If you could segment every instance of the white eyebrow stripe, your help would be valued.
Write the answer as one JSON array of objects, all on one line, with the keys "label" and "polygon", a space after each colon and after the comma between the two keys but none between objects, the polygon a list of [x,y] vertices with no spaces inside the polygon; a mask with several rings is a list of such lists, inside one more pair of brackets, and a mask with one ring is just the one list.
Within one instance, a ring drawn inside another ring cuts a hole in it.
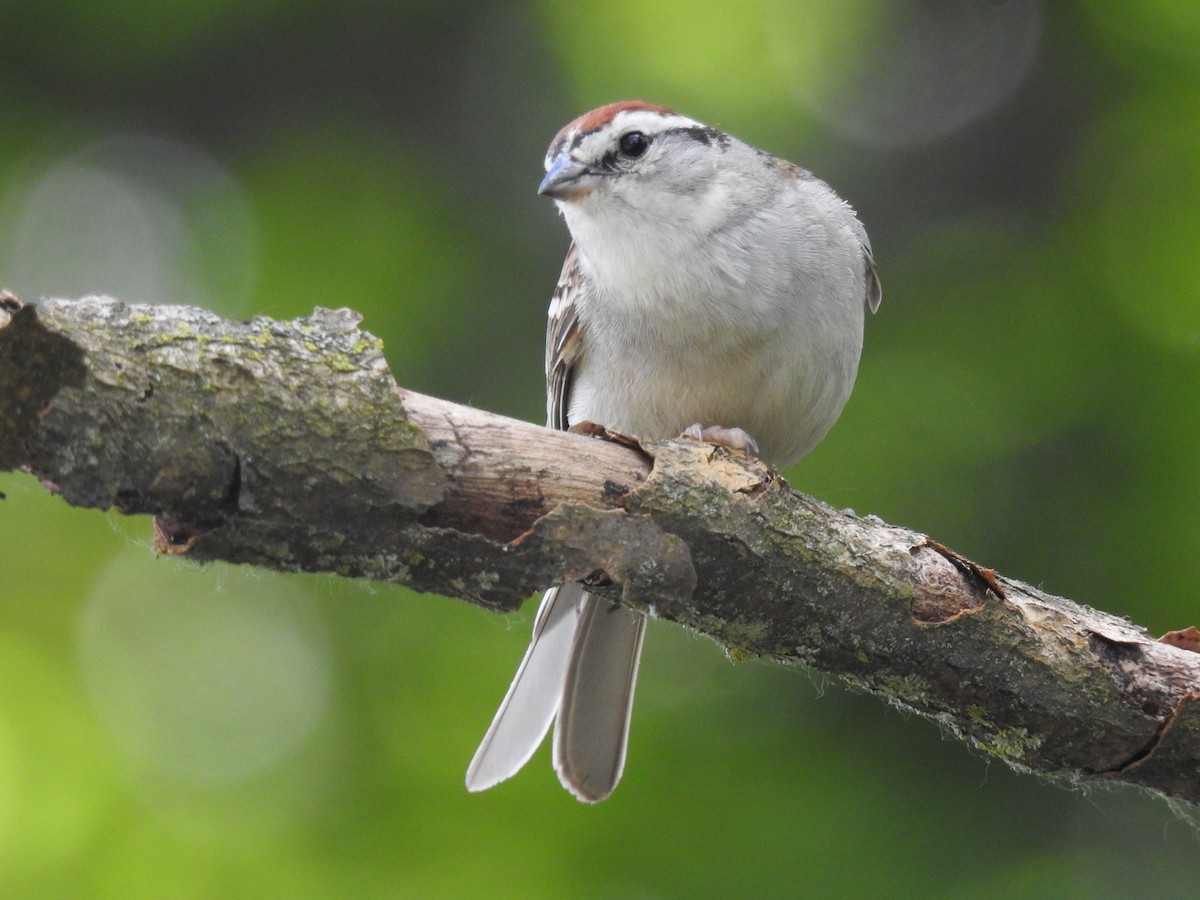
[{"label": "white eyebrow stripe", "polygon": [[613,125],[622,130],[630,129],[646,131],[653,134],[673,129],[705,127],[697,122],[687,117],[677,113],[665,114],[651,110],[635,109],[626,109],[617,113],[613,120]]}]

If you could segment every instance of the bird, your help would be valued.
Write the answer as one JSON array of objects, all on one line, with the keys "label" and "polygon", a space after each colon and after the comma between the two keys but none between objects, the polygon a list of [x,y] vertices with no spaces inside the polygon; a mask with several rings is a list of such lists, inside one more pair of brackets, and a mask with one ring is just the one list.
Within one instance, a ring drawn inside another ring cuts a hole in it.
[{"label": "bird", "polygon": [[[750,452],[779,469],[809,452],[828,433],[848,399],[857,375],[867,311],[878,311],[882,291],[867,233],[852,207],[810,171],[664,106],[631,99],[601,106],[569,122],[549,145],[538,193],[555,201],[572,238],[548,311],[545,364],[548,427],[564,430],[589,422],[646,440],[686,435]],[[527,763],[554,724],[553,763],[561,784],[582,802],[607,799],[622,777],[646,615],[593,595],[582,585],[569,583],[547,589],[538,609],[528,650],[466,773],[468,790],[483,791],[512,776]]]}]

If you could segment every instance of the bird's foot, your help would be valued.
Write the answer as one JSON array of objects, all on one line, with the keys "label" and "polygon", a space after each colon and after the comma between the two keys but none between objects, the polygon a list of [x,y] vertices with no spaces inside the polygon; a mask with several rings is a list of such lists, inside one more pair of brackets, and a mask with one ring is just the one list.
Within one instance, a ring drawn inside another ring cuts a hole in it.
[{"label": "bird's foot", "polygon": [[720,426],[713,426],[703,427],[697,422],[685,429],[681,436],[705,442],[717,446],[746,452],[754,455],[758,455],[758,446],[755,440],[741,428],[728,428]]}]

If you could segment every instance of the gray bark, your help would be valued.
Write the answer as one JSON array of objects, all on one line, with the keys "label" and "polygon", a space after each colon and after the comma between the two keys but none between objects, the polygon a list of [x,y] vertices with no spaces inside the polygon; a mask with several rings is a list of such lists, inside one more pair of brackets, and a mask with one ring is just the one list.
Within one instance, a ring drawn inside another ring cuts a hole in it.
[{"label": "gray bark", "polygon": [[757,655],[812,667],[937,720],[946,730],[1018,768],[1062,779],[1124,781],[1200,804],[1200,655],[1194,630],[1155,640],[1133,624],[983,569],[916,532],[831,507],[791,489],[774,471],[740,454],[685,440],[645,443],[593,429],[590,435],[560,433],[397,388],[375,337],[359,330],[355,313],[323,310],[294,321],[231,322],[195,308],[134,306],[99,297],[26,305],[6,294],[0,297],[0,470],[27,470],[73,505],[155,515],[157,549],[164,553],[397,582],[504,611],[556,581],[581,580],[613,599],[705,633],[735,658]]}]

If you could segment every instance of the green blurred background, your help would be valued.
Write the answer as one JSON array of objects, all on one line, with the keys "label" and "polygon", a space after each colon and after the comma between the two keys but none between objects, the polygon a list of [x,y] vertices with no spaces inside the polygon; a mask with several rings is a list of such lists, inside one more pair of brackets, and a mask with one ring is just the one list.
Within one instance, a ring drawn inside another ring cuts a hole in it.
[{"label": "green blurred background", "polygon": [[[568,238],[550,203],[535,196],[545,144],[564,122],[599,103],[631,96],[668,104],[812,168],[858,208],[873,238],[886,298],[869,327],[857,392],[829,439],[787,474],[794,485],[828,501],[922,530],[984,564],[1164,632],[1196,622],[1194,562],[1200,549],[1200,310],[1194,285],[1200,218],[1200,6],[1164,0],[897,3],[877,0],[513,3],[191,1],[183,3],[0,2],[0,284],[28,297],[108,292],[128,301],[202,304],[228,316],[300,316],[317,304],[360,309],[403,386],[540,422],[544,313]],[[916,719],[813,674],[757,661],[734,666],[709,642],[659,622],[650,626],[625,781],[609,802],[587,808],[559,789],[544,749],[521,776],[481,796],[464,792],[464,770],[524,649],[533,607],[507,618],[391,586],[191,564],[152,556],[149,521],[68,508],[26,475],[0,477],[0,894],[16,897],[1195,897],[1196,831],[1162,801],[1127,790],[1072,791],[1010,772]]]}]

